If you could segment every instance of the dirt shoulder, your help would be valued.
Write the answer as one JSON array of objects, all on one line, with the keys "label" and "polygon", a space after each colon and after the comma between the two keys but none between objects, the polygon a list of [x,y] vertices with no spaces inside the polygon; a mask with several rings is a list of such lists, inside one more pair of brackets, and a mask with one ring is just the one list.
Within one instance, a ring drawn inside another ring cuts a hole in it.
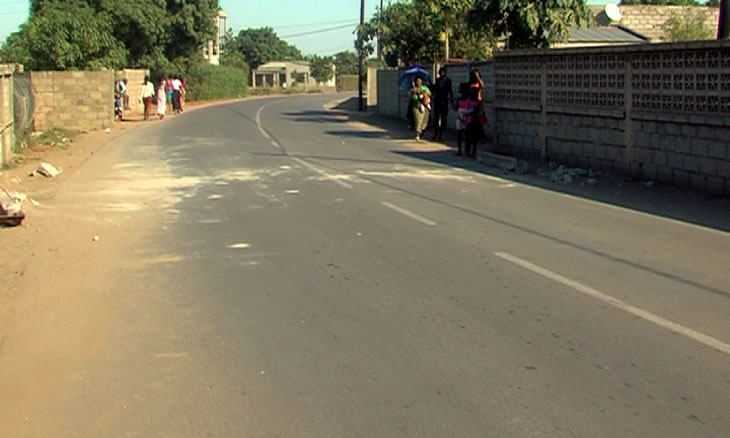
[{"label": "dirt shoulder", "polygon": [[[67,219],[73,216],[77,217],[84,206],[78,206],[78,211],[57,211],[55,204],[58,191],[83,168],[91,158],[99,155],[109,145],[126,134],[143,127],[166,122],[155,119],[145,123],[140,115],[131,115],[123,122],[117,122],[107,131],[83,132],[62,146],[45,146],[34,144],[16,156],[13,164],[0,171],[0,186],[10,192],[28,196],[22,207],[27,217],[19,227],[0,227],[0,247],[3,253],[3,261],[0,265],[0,277],[3,281],[3,286],[0,290],[0,351],[2,346],[6,327],[16,309],[14,305],[28,283],[25,279],[31,263],[50,266],[55,264],[63,246],[84,246],[77,242],[87,243],[93,236],[87,232],[82,235],[71,235],[77,223]],[[34,172],[41,162],[50,163],[62,172],[57,178],[48,178]],[[188,105],[187,112],[235,101],[220,101],[193,103]],[[50,284],[59,279],[46,279]]]},{"label": "dirt shoulder", "polygon": [[[44,146],[35,144],[24,150],[15,157],[14,163],[0,171],[0,186],[7,191],[28,196],[22,207],[27,217],[19,227],[0,227],[0,246],[3,252],[3,262],[0,266],[0,276],[3,280],[4,287],[0,291],[0,348],[2,347],[3,329],[5,318],[12,309],[12,303],[18,294],[29,263],[54,252],[58,245],[59,235],[66,232],[55,216],[43,213],[51,210],[58,191],[70,179],[93,157],[103,151],[105,147],[126,134],[137,129],[159,123],[164,123],[176,115],[170,115],[161,121],[155,118],[145,123],[141,114],[131,114],[122,122],[117,122],[107,131],[102,130],[82,133],[62,146]],[[240,99],[220,100],[186,103],[186,113],[214,106],[247,100],[277,98],[278,94],[269,96],[253,96]],[[41,162],[50,163],[62,172],[57,178],[48,178],[34,173]],[[78,238],[88,239],[90,237],[85,235]]]}]

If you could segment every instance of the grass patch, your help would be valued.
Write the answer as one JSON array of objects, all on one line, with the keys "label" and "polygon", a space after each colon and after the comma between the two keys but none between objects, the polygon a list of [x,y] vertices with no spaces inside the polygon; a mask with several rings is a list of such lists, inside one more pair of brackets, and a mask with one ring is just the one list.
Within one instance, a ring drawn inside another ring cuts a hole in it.
[{"label": "grass patch", "polygon": [[59,128],[51,128],[45,131],[32,133],[30,136],[30,142],[37,145],[52,147],[66,148],[80,132],[78,131],[70,130]]}]

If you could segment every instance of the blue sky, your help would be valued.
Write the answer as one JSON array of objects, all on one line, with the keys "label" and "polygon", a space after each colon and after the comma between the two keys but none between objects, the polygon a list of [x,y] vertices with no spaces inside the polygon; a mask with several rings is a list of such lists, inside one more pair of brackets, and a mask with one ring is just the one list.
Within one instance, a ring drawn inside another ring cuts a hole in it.
[{"label": "blue sky", "polygon": [[[273,27],[279,36],[298,47],[304,54],[319,54],[326,55],[353,48],[354,36],[352,32],[359,21],[359,0],[265,0],[261,1],[221,0],[221,5],[229,16],[228,27],[233,28],[236,33],[244,28]],[[17,30],[19,25],[27,20],[29,0],[0,0],[0,41],[4,41],[9,34]],[[376,0],[366,0],[366,19],[372,16],[380,2]],[[588,0],[589,4],[603,4],[605,0]],[[323,32],[299,35],[337,27],[341,28]]]}]

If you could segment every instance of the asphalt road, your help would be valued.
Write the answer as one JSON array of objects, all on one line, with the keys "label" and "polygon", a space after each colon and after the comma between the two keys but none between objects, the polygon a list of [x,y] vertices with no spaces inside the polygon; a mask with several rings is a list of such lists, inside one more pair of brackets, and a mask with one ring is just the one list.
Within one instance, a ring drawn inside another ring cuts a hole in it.
[{"label": "asphalt road", "polygon": [[55,397],[39,408],[29,401],[24,435],[87,436],[275,436],[642,437],[730,437],[730,234],[506,179],[478,168],[432,145],[397,139],[381,129],[345,123],[345,117],[323,110],[331,95],[252,100],[200,110],[143,128],[117,141],[107,181],[128,181],[108,211],[129,216],[140,210],[128,199],[150,199],[154,212],[123,262],[114,266],[105,280],[104,298],[94,302],[109,321],[91,355],[75,362],[56,383]]}]

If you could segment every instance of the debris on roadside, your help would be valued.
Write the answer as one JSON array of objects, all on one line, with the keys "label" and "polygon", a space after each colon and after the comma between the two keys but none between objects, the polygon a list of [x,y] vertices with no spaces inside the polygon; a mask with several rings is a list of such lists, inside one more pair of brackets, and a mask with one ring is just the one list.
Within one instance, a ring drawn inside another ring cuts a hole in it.
[{"label": "debris on roadside", "polygon": [[21,224],[25,217],[25,214],[22,207],[23,202],[28,199],[27,195],[8,192],[4,188],[0,187],[0,226],[17,226]]},{"label": "debris on roadside", "polygon": [[477,161],[490,167],[494,167],[505,172],[513,172],[519,174],[527,173],[529,165],[527,161],[518,160],[514,157],[488,152],[480,155]]},{"label": "debris on roadside", "polygon": [[50,178],[54,178],[58,176],[61,172],[56,167],[49,163],[45,162],[41,162],[37,169],[31,173],[31,176],[35,176],[33,175],[38,174]]},{"label": "debris on roadside", "polygon": [[537,172],[540,177],[546,178],[555,183],[562,184],[572,184],[578,182],[581,186],[588,185],[596,185],[598,181],[598,177],[602,175],[602,171],[594,171],[593,169],[573,168],[569,168],[564,165],[558,165],[557,163],[551,162],[548,169],[540,168]]}]

